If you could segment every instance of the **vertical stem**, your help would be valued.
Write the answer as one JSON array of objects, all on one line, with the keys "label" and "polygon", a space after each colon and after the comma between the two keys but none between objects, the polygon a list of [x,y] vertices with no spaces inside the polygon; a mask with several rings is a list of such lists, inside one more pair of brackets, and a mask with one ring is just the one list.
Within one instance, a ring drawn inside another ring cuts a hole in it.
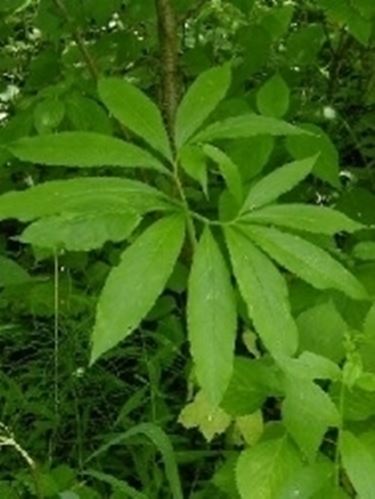
[{"label": "vertical stem", "polygon": [[170,0],[155,0],[158,19],[158,27],[161,63],[162,102],[166,118],[167,126],[171,137],[173,137],[174,126],[176,113],[180,97],[180,88],[178,64],[179,42],[176,16]]}]

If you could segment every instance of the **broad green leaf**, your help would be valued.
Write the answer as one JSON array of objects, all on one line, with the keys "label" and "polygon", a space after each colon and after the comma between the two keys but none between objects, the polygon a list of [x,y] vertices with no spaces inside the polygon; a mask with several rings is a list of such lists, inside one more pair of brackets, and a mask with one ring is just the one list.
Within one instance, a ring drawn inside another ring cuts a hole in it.
[{"label": "broad green leaf", "polygon": [[92,343],[91,364],[95,362],[101,355],[116,345],[138,327],[139,323],[151,309],[156,300],[163,290],[172,272],[183,243],[184,235],[184,221],[180,215],[174,215],[156,222],[150,227],[123,253],[120,264],[111,271],[100,297],[97,309],[96,321],[92,337]]},{"label": "broad green leaf", "polygon": [[139,167],[150,168],[165,172],[169,172],[162,163],[145,150],[117,138],[92,132],[63,132],[54,134],[23,138],[5,146],[9,151],[20,160],[50,166],[80,167],[85,168],[109,166],[124,167]]},{"label": "broad green leaf", "polygon": [[54,249],[64,249],[70,251],[87,251],[100,248],[108,241],[118,242],[127,238],[133,231],[139,223],[141,219],[138,214],[130,212],[111,212],[101,211],[97,213],[93,212],[83,213],[71,213],[44,218],[37,221],[30,225],[22,234],[19,239],[21,242],[31,244],[36,247]]},{"label": "broad green leaf", "polygon": [[304,351],[298,358],[278,358],[277,362],[280,367],[290,378],[304,380],[328,379],[336,381],[341,377],[341,371],[337,364],[327,358],[308,351]]},{"label": "broad green leaf", "polygon": [[353,299],[364,300],[367,298],[367,294],[359,281],[343,266],[328,253],[317,246],[295,235],[285,233],[273,228],[269,228],[252,226],[246,226],[246,233],[266,252],[281,265],[318,289],[336,289],[346,294]]},{"label": "broad green leaf", "polygon": [[189,279],[187,312],[189,336],[192,355],[196,368],[196,374],[198,381],[209,401],[214,405],[218,405],[223,397],[232,373],[236,327],[236,309],[233,290],[230,281],[230,276],[223,257],[218,246],[209,229],[206,228],[196,249]]},{"label": "broad green leaf", "polygon": [[155,149],[162,153],[167,159],[171,160],[172,156],[170,145],[167,133],[164,125],[162,116],[156,104],[150,99],[139,89],[125,80],[117,78],[103,78],[99,81],[98,88],[100,97],[113,116],[133,132],[138,135]]},{"label": "broad green leaf", "polygon": [[275,136],[282,136],[306,134],[311,134],[311,133],[278,119],[254,114],[248,114],[230,118],[214,123],[201,131],[193,138],[194,142],[204,142],[222,139],[230,139],[245,138],[264,135]]},{"label": "broad green leaf", "polygon": [[222,66],[213,68],[201,74],[187,91],[178,109],[176,119],[176,143],[178,150],[182,147],[200,127],[225,96],[231,81],[230,65],[224,65]]},{"label": "broad green leaf", "polygon": [[263,415],[261,410],[257,410],[256,412],[235,418],[235,427],[240,433],[242,437],[247,445],[252,446],[256,445],[262,436],[264,432],[264,422]]},{"label": "broad green leaf", "polygon": [[340,448],[343,466],[354,488],[361,499],[375,499],[375,461],[373,457],[358,438],[348,431],[345,431],[342,436]]},{"label": "broad green leaf", "polygon": [[226,231],[226,238],[230,253],[234,273],[242,295],[247,305],[249,316],[253,321],[256,329],[268,350],[274,355],[293,355],[297,348],[297,329],[290,312],[286,282],[283,277],[271,261],[259,250],[253,244],[244,234],[229,227]]},{"label": "broad green leaf", "polygon": [[153,442],[153,443],[160,452],[163,458],[166,474],[173,499],[183,499],[181,484],[175,455],[171,441],[167,434],[158,426],[152,423],[141,423],[141,424],[134,426],[127,431],[113,438],[107,443],[103,445],[86,459],[86,464],[101,455],[107,452],[111,447],[120,445],[126,442],[133,437],[143,435]]},{"label": "broad green leaf", "polygon": [[297,324],[299,331],[299,339],[301,352],[306,350],[320,356],[323,356],[337,363],[343,360],[345,353],[344,344],[345,336],[349,331],[349,327],[339,313],[332,301],[321,303],[302,312],[297,318]]},{"label": "broad green leaf", "polygon": [[339,499],[339,496],[333,493],[329,495],[324,495],[324,491],[332,484],[334,473],[334,467],[333,463],[327,460],[327,461],[318,462],[308,466],[303,467],[294,474],[286,485],[280,492],[280,497],[277,499],[289,499],[293,498],[310,499]]},{"label": "broad green leaf", "polygon": [[358,259],[360,260],[369,261],[375,261],[375,242],[369,241],[363,241],[361,242],[360,242],[354,247],[353,252],[353,256]]},{"label": "broad green leaf", "polygon": [[337,211],[327,207],[302,204],[294,204],[284,204],[268,206],[254,211],[243,216],[240,220],[251,223],[271,225],[275,225],[308,232],[333,235],[339,232],[346,232],[351,233],[363,228],[363,225],[350,219],[345,215]]},{"label": "broad green leaf", "polygon": [[273,77],[266,81],[264,85],[259,90],[256,97],[257,105],[259,111],[262,115],[277,118],[282,118],[287,112],[289,107],[290,91],[284,80],[279,74],[275,74]]},{"label": "broad green leaf", "polygon": [[252,137],[248,138],[235,140],[230,142],[226,145],[226,153],[239,168],[241,173],[241,176],[245,182],[253,179],[262,172],[268,161],[275,145],[275,138],[273,137],[263,135],[263,136]]},{"label": "broad green leaf", "polygon": [[232,419],[225,411],[216,405],[214,406],[209,402],[203,391],[200,391],[192,402],[185,406],[181,412],[178,420],[185,428],[189,429],[197,427],[209,443],[215,436],[224,433],[230,424]]},{"label": "broad green leaf", "polygon": [[34,123],[35,127],[39,134],[47,133],[51,132],[58,127],[64,118],[65,112],[65,107],[63,103],[56,98],[50,98],[38,103],[34,110]]},{"label": "broad green leaf", "polygon": [[334,427],[339,425],[340,417],[336,407],[325,391],[312,381],[296,379],[289,377],[286,386],[286,396],[282,408],[283,422],[289,433],[298,445],[310,462],[314,461],[323,438],[329,427]]},{"label": "broad green leaf", "polygon": [[290,479],[302,466],[298,453],[294,446],[286,437],[277,439],[264,441],[249,449],[242,452],[237,463],[236,474],[238,488],[242,499],[277,499],[283,487]]},{"label": "broad green leaf", "polygon": [[167,199],[161,192],[141,182],[122,178],[110,177],[83,177],[65,180],[52,181],[37,185],[22,191],[12,191],[0,196],[0,220],[14,218],[24,222],[47,216],[68,212],[78,213],[83,212],[98,212],[98,205],[102,211],[135,211],[141,214],[151,211],[170,209]]},{"label": "broad green leaf", "polygon": [[279,379],[279,371],[275,369],[275,365],[263,359],[252,360],[245,358],[237,357],[234,362],[234,366],[232,376],[228,387],[224,395],[221,406],[227,413],[233,416],[243,416],[252,413],[261,408],[267,397],[271,395],[279,395],[281,388],[278,383]]},{"label": "broad green leaf", "polygon": [[236,200],[240,203],[242,202],[243,198],[242,180],[237,166],[226,154],[219,149],[211,145],[205,145],[203,148],[204,153],[212,160],[218,165],[220,172],[223,177],[230,192]]},{"label": "broad green leaf", "polygon": [[268,31],[271,36],[275,41],[285,34],[287,32],[293,17],[294,9],[294,5],[288,4],[284,5],[276,6],[265,12],[261,21],[261,25]]},{"label": "broad green leaf", "polygon": [[251,188],[242,208],[242,212],[250,211],[268,204],[276,200],[282,195],[291,190],[306,178],[311,172],[316,161],[317,157],[315,156],[300,161],[296,161],[283,166],[275,170],[260,180]]},{"label": "broad green leaf", "polygon": [[27,271],[17,263],[10,259],[0,255],[0,287],[12,286],[13,285],[23,284],[31,281],[31,278]]}]

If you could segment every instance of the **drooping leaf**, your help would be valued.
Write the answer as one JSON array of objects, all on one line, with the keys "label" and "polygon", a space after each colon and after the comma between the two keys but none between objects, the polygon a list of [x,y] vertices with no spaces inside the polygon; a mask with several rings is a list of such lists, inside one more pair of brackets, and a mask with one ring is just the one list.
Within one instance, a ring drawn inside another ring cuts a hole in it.
[{"label": "drooping leaf", "polygon": [[207,142],[220,139],[232,139],[266,135],[273,136],[282,136],[306,134],[312,134],[304,130],[279,119],[253,114],[246,114],[214,123],[201,131],[193,138],[194,142]]},{"label": "drooping leaf", "polygon": [[122,178],[110,177],[84,177],[71,179],[46,182],[22,191],[12,191],[0,196],[0,220],[14,218],[24,222],[47,216],[53,215],[65,212],[98,212],[98,205],[102,211],[135,211],[141,214],[150,211],[168,209],[168,203],[164,195],[159,191],[141,182]]},{"label": "drooping leaf", "polygon": [[283,194],[291,190],[295,187],[310,174],[316,161],[317,157],[316,156],[299,161],[295,161],[275,170],[260,180],[251,188],[242,208],[242,212],[250,211],[268,204],[276,200]]},{"label": "drooping leaf", "polygon": [[164,461],[165,471],[173,499],[183,499],[181,484],[174,450],[170,439],[166,433],[158,426],[152,423],[141,423],[141,424],[134,426],[127,431],[113,438],[107,443],[103,445],[86,459],[86,464],[95,458],[107,452],[111,447],[125,443],[126,441],[135,436],[143,435],[153,442],[153,443],[160,452]]},{"label": "drooping leaf", "polygon": [[188,304],[187,309],[189,337],[192,355],[196,368],[196,374],[198,381],[209,401],[214,405],[219,404],[229,383],[232,372],[236,326],[236,309],[233,291],[231,287],[229,274],[224,259],[210,231],[207,227],[200,240],[195,253],[188,286]]},{"label": "drooping leaf", "polygon": [[118,78],[103,78],[99,81],[98,88],[100,97],[113,116],[133,132],[138,135],[144,140],[170,160],[172,156],[169,140],[163,121],[161,114],[156,104],[139,89],[125,80]]},{"label": "drooping leaf", "polygon": [[280,74],[275,74],[275,75],[265,82],[265,83],[259,90],[256,97],[258,110],[262,115],[269,116],[276,118],[282,118],[287,112],[289,107],[290,91],[285,81]]},{"label": "drooping leaf", "polygon": [[220,172],[223,177],[225,181],[229,191],[238,202],[241,203],[243,198],[242,180],[237,166],[226,154],[219,149],[211,145],[206,144],[203,148],[205,154],[218,165]]},{"label": "drooping leaf", "polygon": [[231,79],[230,65],[224,65],[222,66],[213,68],[201,74],[188,90],[183,99],[178,109],[176,119],[176,143],[178,150],[185,144],[204,122],[224,97],[229,87]]},{"label": "drooping leaf", "polygon": [[284,204],[268,206],[244,215],[241,220],[251,223],[255,223],[272,225],[276,225],[293,229],[315,233],[333,235],[339,232],[346,232],[351,233],[363,229],[363,225],[350,219],[345,215],[337,211],[327,207],[301,204]]},{"label": "drooping leaf", "polygon": [[184,239],[184,219],[179,215],[173,215],[157,222],[150,227],[123,253],[120,264],[111,271],[100,297],[97,309],[96,321],[92,337],[92,344],[91,363],[134,331],[145,316],[151,309],[164,287],[173,270]]},{"label": "drooping leaf", "polygon": [[242,295],[247,305],[249,315],[252,319],[256,329],[268,350],[275,355],[293,355],[297,348],[297,329],[290,312],[287,287],[284,278],[270,260],[259,250],[253,244],[244,234],[229,227],[226,231],[226,238],[230,253],[233,269]]},{"label": "drooping leaf", "polygon": [[209,402],[203,391],[200,391],[192,402],[185,406],[181,412],[178,421],[187,429],[198,427],[198,428],[208,442],[212,441],[215,435],[219,435],[226,431],[231,422],[231,417],[221,408],[216,405],[214,406]]},{"label": "drooping leaf", "polygon": [[80,167],[85,168],[109,166],[126,167],[139,167],[150,168],[165,172],[169,172],[161,162],[145,150],[117,138],[92,132],[63,132],[54,134],[23,138],[5,146],[9,151],[20,160],[50,166]]},{"label": "drooping leaf", "polygon": [[52,249],[64,249],[70,251],[87,251],[100,248],[108,241],[118,242],[127,238],[133,231],[140,222],[140,215],[130,212],[104,212],[71,213],[44,218],[35,222],[26,229],[19,238],[22,242],[30,244],[36,247]]},{"label": "drooping leaf", "polygon": [[296,442],[309,461],[313,463],[323,438],[329,427],[339,426],[340,417],[336,407],[326,392],[312,381],[306,381],[296,380],[290,376],[286,385],[286,397],[282,405],[283,422],[289,433]]},{"label": "drooping leaf", "polygon": [[242,452],[237,463],[236,474],[238,488],[242,499],[276,499],[283,487],[290,479],[302,466],[298,453],[294,446],[286,437],[264,441],[249,449]]},{"label": "drooping leaf", "polygon": [[360,282],[344,267],[324,250],[308,241],[303,239],[298,236],[286,233],[273,228],[250,226],[246,226],[246,233],[266,252],[281,265],[318,289],[336,289],[346,294],[353,299],[362,300],[366,300],[367,294]]},{"label": "drooping leaf", "polygon": [[373,457],[358,438],[348,431],[345,431],[342,436],[341,443],[341,455],[344,468],[358,495],[362,499],[375,499],[375,461]]}]

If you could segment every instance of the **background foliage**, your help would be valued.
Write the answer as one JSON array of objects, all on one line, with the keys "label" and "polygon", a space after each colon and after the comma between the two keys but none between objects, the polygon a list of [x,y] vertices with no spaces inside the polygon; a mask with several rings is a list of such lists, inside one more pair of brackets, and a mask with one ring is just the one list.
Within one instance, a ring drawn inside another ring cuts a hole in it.
[{"label": "background foliage", "polygon": [[[2,0],[0,7],[0,193],[0,336],[1,348],[0,393],[0,497],[113,498],[133,497],[246,498],[375,498],[375,239],[375,148],[374,143],[375,113],[374,30],[375,6],[371,0],[230,0],[172,1],[178,23],[176,95],[166,92],[166,49],[160,26],[162,0]],[[185,95],[175,121],[180,177],[173,180],[174,151],[170,149],[171,102]],[[190,211],[185,242],[183,215],[170,215],[171,210],[186,213],[186,202]],[[243,215],[240,226],[219,228],[239,215]],[[144,95],[161,107],[166,129],[157,109]],[[254,111],[262,120],[247,119]]]}]

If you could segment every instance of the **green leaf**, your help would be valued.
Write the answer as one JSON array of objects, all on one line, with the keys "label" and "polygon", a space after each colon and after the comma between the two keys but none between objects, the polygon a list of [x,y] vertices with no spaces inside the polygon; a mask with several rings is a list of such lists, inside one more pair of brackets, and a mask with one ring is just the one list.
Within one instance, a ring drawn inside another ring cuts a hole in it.
[{"label": "green leaf", "polygon": [[245,138],[264,135],[275,136],[282,136],[306,134],[311,134],[311,133],[278,119],[254,114],[245,114],[214,123],[201,131],[193,138],[194,142],[208,142],[220,139],[230,139]]},{"label": "green leaf", "polygon": [[289,107],[290,93],[289,89],[283,78],[278,74],[276,74],[266,82],[260,89],[257,94],[256,98],[258,110],[262,115],[277,118],[282,118],[287,112]]},{"label": "green leaf", "polygon": [[164,165],[145,150],[119,139],[93,132],[63,132],[55,134],[23,138],[5,146],[9,151],[20,160],[50,166],[80,167],[85,168],[109,166],[126,167],[138,167],[151,168],[164,172],[168,172]]},{"label": "green leaf", "polygon": [[263,358],[261,359],[251,360],[247,358],[236,357],[234,363],[233,373],[228,387],[224,395],[221,406],[226,412],[232,416],[243,416],[251,414],[260,409],[268,396],[280,394],[279,379],[279,372],[272,363]]},{"label": "green leaf", "polygon": [[297,348],[297,329],[290,312],[287,287],[284,278],[270,260],[260,251],[251,242],[244,234],[229,227],[225,233],[234,272],[242,295],[247,305],[249,315],[253,321],[256,329],[268,350],[274,355],[293,355]]},{"label": "green leaf", "polygon": [[251,448],[242,452],[237,463],[236,474],[238,488],[242,499],[276,499],[283,487],[290,479],[302,466],[297,451],[291,442],[285,437],[278,439],[270,440],[262,442]]},{"label": "green leaf", "polygon": [[173,447],[169,437],[163,430],[156,425],[151,423],[141,423],[141,424],[134,426],[127,431],[115,437],[92,454],[88,458],[85,463],[87,463],[108,451],[113,446],[122,444],[134,436],[144,435],[153,442],[162,455],[165,467],[166,474],[173,499],[183,499],[182,490],[175,456]]},{"label": "green leaf", "polygon": [[78,213],[83,212],[98,212],[98,205],[104,211],[135,211],[140,214],[156,210],[163,210],[171,208],[165,196],[159,191],[141,182],[122,178],[110,177],[84,177],[71,179],[47,182],[27,189],[23,191],[12,191],[0,196],[0,220],[14,218],[24,222],[47,216],[68,212]]},{"label": "green leaf", "polygon": [[175,131],[177,149],[180,149],[191,137],[199,128],[214,110],[224,97],[229,87],[231,80],[230,66],[226,64],[222,66],[213,68],[201,74],[187,91],[178,109],[176,119],[176,133]]},{"label": "green leaf", "polygon": [[289,377],[286,386],[286,397],[282,407],[283,422],[289,433],[298,445],[310,462],[314,461],[323,438],[329,427],[334,427],[339,425],[340,417],[334,404],[327,394],[317,385],[311,381],[306,381],[296,380],[292,377]]},{"label": "green leaf", "polygon": [[299,497],[305,499],[338,499],[343,496],[336,496],[333,492],[329,495],[325,495],[324,493],[327,488],[331,486],[334,473],[334,464],[327,460],[327,461],[318,462],[308,466],[305,466],[292,476],[280,493],[280,499],[290,499],[295,497]]},{"label": "green leaf", "polygon": [[275,170],[260,180],[251,189],[240,212],[245,212],[269,204],[277,199],[283,194],[291,190],[295,187],[310,174],[317,159],[317,156],[289,163]]},{"label": "green leaf", "polygon": [[[345,355],[344,342],[345,337],[349,330],[348,326],[340,315],[332,301],[319,304],[302,312],[297,318],[297,324],[299,331],[300,345],[300,349],[309,351],[318,355],[326,357],[334,362],[339,363]],[[315,326],[319,324],[318,328]]]},{"label": "green leaf", "polygon": [[353,256],[358,259],[360,260],[369,261],[375,261],[375,242],[367,241],[363,241],[361,242],[360,242],[354,247],[353,252]]},{"label": "green leaf", "polygon": [[207,176],[207,165],[206,158],[200,147],[187,145],[182,148],[180,152],[180,162],[182,167],[188,175],[189,175],[194,179],[199,182],[206,197],[208,197]]},{"label": "green leaf", "polygon": [[119,242],[127,238],[133,231],[139,223],[141,219],[138,214],[129,212],[104,212],[92,213],[70,213],[41,219],[35,222],[26,229],[18,239],[24,243],[31,244],[36,247],[53,249],[53,250],[61,248],[70,251],[87,251],[100,248],[108,241]]},{"label": "green leaf", "polygon": [[344,468],[358,495],[362,499],[375,499],[375,461],[364,445],[351,433],[347,431],[345,431],[342,436],[340,449]]},{"label": "green leaf", "polygon": [[209,229],[206,228],[196,249],[189,279],[187,312],[189,336],[192,355],[196,368],[196,374],[198,381],[210,403],[217,406],[222,399],[231,377],[233,365],[234,350],[236,327],[236,307],[229,274],[223,257]]},{"label": "green leaf", "polygon": [[336,289],[346,294],[353,299],[360,300],[365,300],[367,297],[367,293],[359,281],[344,267],[340,263],[319,247],[295,235],[285,233],[273,228],[269,228],[252,226],[246,226],[246,233],[266,252],[281,265],[318,289]]},{"label": "green leaf", "polygon": [[91,364],[95,362],[101,355],[116,345],[138,327],[139,323],[151,309],[156,300],[163,290],[172,272],[183,243],[185,226],[182,217],[178,215],[174,215],[156,222],[150,227],[123,253],[120,264],[111,271],[100,297],[97,309],[96,321],[92,338],[92,345]]},{"label": "green leaf", "polygon": [[337,211],[327,207],[302,204],[281,204],[279,205],[267,206],[263,208],[247,214],[241,218],[241,221],[259,224],[275,225],[303,231],[321,234],[333,235],[339,232],[346,232],[351,233],[363,229],[363,225],[350,219],[345,215]]},{"label": "green leaf", "polygon": [[213,146],[209,145],[205,145],[203,148],[204,153],[212,160],[218,165],[220,172],[223,177],[225,181],[229,191],[238,202],[241,203],[243,199],[242,181],[237,165],[223,152],[219,149]]},{"label": "green leaf", "polygon": [[225,411],[216,405],[210,404],[203,391],[200,391],[192,402],[185,406],[181,412],[178,420],[185,428],[189,429],[197,427],[209,443],[216,435],[219,435],[225,432],[230,424],[232,419]]},{"label": "green leaf", "polygon": [[136,87],[125,80],[117,78],[103,78],[99,81],[98,88],[100,97],[113,116],[133,132],[138,135],[155,149],[162,153],[167,159],[172,160],[172,154],[168,137],[161,114],[157,106],[141,91]]},{"label": "green leaf", "polygon": [[0,287],[5,287],[15,285],[23,284],[31,281],[31,278],[27,271],[17,263],[10,259],[0,255]]},{"label": "green leaf", "polygon": [[292,379],[299,380],[297,379],[304,380],[328,379],[336,381],[341,377],[341,370],[335,363],[327,358],[309,351],[305,351],[297,358],[278,358],[277,362],[281,369]]},{"label": "green leaf", "polygon": [[297,160],[316,154],[320,155],[319,156],[314,167],[313,173],[322,180],[329,183],[335,188],[339,188],[341,185],[339,178],[339,156],[336,148],[327,134],[320,128],[315,125],[307,124],[300,124],[301,128],[312,133],[309,135],[291,136],[286,139],[287,148],[291,155]]},{"label": "green leaf", "polygon": [[113,489],[118,490],[126,494],[126,496],[135,499],[147,499],[147,496],[140,492],[135,489],[126,482],[124,480],[120,480],[112,476],[105,473],[99,472],[95,470],[89,470],[81,472],[84,475],[96,479],[102,482],[107,483],[112,486]]}]

